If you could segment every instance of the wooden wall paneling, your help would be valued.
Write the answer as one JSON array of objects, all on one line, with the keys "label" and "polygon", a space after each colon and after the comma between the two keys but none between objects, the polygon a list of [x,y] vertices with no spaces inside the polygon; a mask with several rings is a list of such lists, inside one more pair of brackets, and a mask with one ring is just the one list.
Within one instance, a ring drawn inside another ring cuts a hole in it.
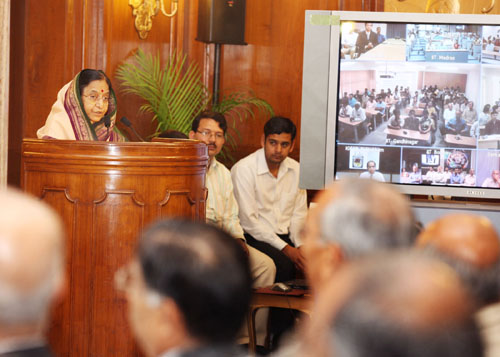
[{"label": "wooden wall paneling", "polygon": [[84,4],[82,17],[84,21],[83,34],[83,68],[87,68],[100,69],[106,72],[106,49],[109,38],[109,27],[105,26],[105,17],[113,17],[113,13],[104,13],[105,3],[101,0],[87,0]]},{"label": "wooden wall paneling", "polygon": [[[26,85],[23,91],[25,111],[23,120],[24,124],[23,137],[35,137],[37,129],[43,125],[59,90],[63,85],[71,80],[75,73],[71,73],[75,66],[81,65],[81,59],[77,57],[80,51],[73,48],[81,46],[82,9],[79,5],[85,0],[59,0],[49,1],[28,0],[25,14],[26,28],[24,76],[26,80]],[[74,17],[68,17],[70,13]]]},{"label": "wooden wall paneling", "polygon": [[60,88],[71,79],[75,72],[75,68],[81,68],[82,28],[83,24],[82,15],[82,4],[84,0],[57,0],[49,1],[27,0],[17,0],[12,2],[11,37],[11,91],[9,121],[9,148],[8,181],[10,185],[19,185],[20,176],[21,142],[24,137],[35,137],[37,129],[43,125]]},{"label": "wooden wall paneling", "polygon": [[25,1],[11,1],[10,51],[9,107],[8,138],[8,156],[7,183],[10,185],[19,185],[21,153],[21,144],[20,139],[23,135],[24,99],[24,57],[25,49],[24,45],[25,37]]},{"label": "wooden wall paneling", "polygon": [[346,11],[384,11],[384,0],[339,0],[338,9]]},{"label": "wooden wall paneling", "polygon": [[[134,25],[134,17],[132,13],[132,8],[127,1],[109,1],[104,4],[103,12],[104,24],[103,40],[104,46],[103,68],[112,81],[117,96],[118,104],[117,118],[124,116],[130,119],[134,126],[141,136],[146,137],[154,131],[156,126],[151,120],[151,115],[137,112],[143,101],[133,95],[123,95],[120,90],[120,84],[115,78],[116,70],[121,63],[128,58],[140,47],[145,51],[154,55],[159,53],[162,59],[168,58],[171,50],[170,37],[172,20],[166,17],[160,12],[152,18],[152,29],[144,40],[140,40]],[[119,127],[134,141],[138,140],[128,129],[120,124]]]},{"label": "wooden wall paneling", "polygon": [[[109,294],[109,288],[113,287],[114,275],[117,268],[122,266],[130,260],[136,246],[135,240],[123,239],[130,236],[130,233],[125,233],[124,228],[129,232],[141,232],[145,222],[145,204],[135,190],[107,190],[103,198],[93,202],[93,217],[95,221],[92,225],[94,229],[92,236],[94,240],[92,249],[93,251],[91,267],[93,280],[92,307],[92,335],[90,351],[113,351],[114,356],[125,356],[135,349],[135,344],[128,327],[127,312],[127,302],[121,294]],[[119,311],[122,313],[114,314],[113,326],[110,326],[109,311]],[[130,217],[138,217],[132,221]]]},{"label": "wooden wall paneling", "polygon": [[[221,89],[250,88],[259,96],[271,103],[277,114],[290,117],[299,128],[300,122],[302,69],[304,25],[305,9],[312,9],[337,10],[337,2],[329,2],[314,0],[295,2],[291,6],[289,1],[283,0],[269,2],[265,0],[247,1],[246,16],[246,36],[247,46],[223,45],[221,59]],[[245,133],[234,155],[236,159],[240,159],[259,148],[264,123],[268,118],[260,117],[256,120],[252,120],[242,123],[237,123],[237,130]],[[297,145],[291,157],[298,158],[299,149]],[[297,144],[300,139],[298,135]]]},{"label": "wooden wall paneling", "polygon": [[[65,188],[54,186],[52,187],[46,187],[41,193],[41,198],[59,213],[65,226],[65,268],[66,278],[71,282],[73,242],[76,236],[77,227],[75,227],[77,212],[77,200],[70,196],[68,190]],[[69,299],[63,299],[55,306],[53,306],[51,313],[51,322],[48,339],[53,340],[60,340],[60,350],[65,351],[70,351],[71,345],[71,338],[64,338],[69,336],[68,332],[71,331],[71,305]],[[71,283],[67,282],[66,294],[71,295]]]}]

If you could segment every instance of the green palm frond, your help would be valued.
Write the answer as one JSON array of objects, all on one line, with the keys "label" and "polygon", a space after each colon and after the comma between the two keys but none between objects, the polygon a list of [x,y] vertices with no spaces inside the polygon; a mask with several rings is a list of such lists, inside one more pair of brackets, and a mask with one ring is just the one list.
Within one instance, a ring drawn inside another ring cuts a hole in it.
[{"label": "green palm frond", "polygon": [[121,83],[121,91],[126,94],[137,95],[145,101],[139,108],[139,112],[152,114],[152,121],[157,123],[156,132],[150,136],[154,137],[165,130],[172,129],[188,134],[193,120],[202,110],[212,110],[224,114],[228,123],[228,128],[226,144],[220,155],[227,161],[233,161],[234,157],[230,153],[230,149],[235,149],[241,140],[241,134],[236,128],[236,121],[243,122],[251,118],[255,119],[257,111],[267,117],[275,115],[271,105],[263,99],[259,98],[250,90],[243,90],[225,91],[219,102],[214,105],[210,105],[211,95],[203,83],[202,74],[198,65],[194,62],[189,63],[185,54],[176,51],[162,66],[159,54],[152,56],[139,49],[133,55],[131,60],[127,60],[118,67],[116,77]]},{"label": "green palm frond", "polygon": [[156,134],[168,129],[172,129],[187,133],[193,119],[206,105],[210,97],[207,88],[203,85],[201,72],[195,62],[187,64],[187,56],[175,52],[166,62],[162,69],[160,55],[153,56],[139,49],[134,53],[132,62],[126,62],[119,66],[116,76],[121,82],[123,93],[136,95],[144,99],[145,103],[141,105],[139,111],[153,114],[152,120],[157,122]]}]

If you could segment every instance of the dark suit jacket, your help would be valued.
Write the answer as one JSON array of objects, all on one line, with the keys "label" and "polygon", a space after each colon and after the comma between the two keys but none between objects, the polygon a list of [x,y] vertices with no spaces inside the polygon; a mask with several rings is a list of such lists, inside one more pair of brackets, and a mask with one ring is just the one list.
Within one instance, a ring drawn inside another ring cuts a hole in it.
[{"label": "dark suit jacket", "polygon": [[244,357],[249,355],[243,348],[235,345],[227,345],[210,345],[201,347],[186,351],[180,355],[183,357]]},{"label": "dark suit jacket", "polygon": [[492,120],[488,121],[485,125],[485,134],[488,135],[500,134],[500,120],[496,119],[497,120]]},{"label": "dark suit jacket", "polygon": [[53,356],[51,352],[47,347],[43,346],[41,347],[36,347],[23,350],[20,350],[7,353],[3,354],[0,354],[1,357],[51,357]]},{"label": "dark suit jacket", "polygon": [[358,37],[356,42],[357,52],[361,54],[362,53],[366,52],[365,46],[370,42],[372,43],[374,47],[378,44],[378,40],[377,35],[375,32],[371,31],[368,38],[366,33],[364,30],[358,33]]}]

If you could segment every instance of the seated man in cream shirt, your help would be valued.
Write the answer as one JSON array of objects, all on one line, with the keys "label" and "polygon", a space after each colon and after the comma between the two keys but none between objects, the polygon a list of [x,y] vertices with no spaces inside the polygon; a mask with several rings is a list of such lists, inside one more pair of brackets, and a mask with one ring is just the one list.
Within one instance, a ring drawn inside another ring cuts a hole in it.
[{"label": "seated man in cream shirt", "polygon": [[[276,269],[272,260],[264,254],[246,244],[243,231],[238,216],[238,206],[233,194],[233,189],[230,172],[225,166],[217,161],[215,157],[221,150],[225,142],[225,135],[227,128],[227,122],[222,114],[214,112],[202,112],[193,120],[192,129],[189,134],[189,138],[200,140],[208,145],[208,154],[210,159],[206,179],[206,186],[208,190],[208,195],[206,205],[206,221],[221,228],[236,238],[244,251],[248,254],[253,281],[253,287],[257,288],[274,284]],[[264,345],[267,322],[267,309],[260,309],[256,317],[257,344]],[[248,343],[248,336],[244,328],[244,333],[239,339],[239,343]]]},{"label": "seated man in cream shirt", "polygon": [[296,270],[304,270],[304,258],[300,248],[300,243],[299,233],[305,220],[307,209],[306,191],[298,188],[299,178],[299,163],[287,156],[293,149],[296,132],[296,127],[290,119],[281,117],[273,117],[265,124],[264,131],[261,141],[262,148],[244,158],[234,165],[231,171],[234,189],[234,193],[240,209],[239,216],[248,244],[270,256],[276,265],[276,281],[287,281],[295,278]]}]

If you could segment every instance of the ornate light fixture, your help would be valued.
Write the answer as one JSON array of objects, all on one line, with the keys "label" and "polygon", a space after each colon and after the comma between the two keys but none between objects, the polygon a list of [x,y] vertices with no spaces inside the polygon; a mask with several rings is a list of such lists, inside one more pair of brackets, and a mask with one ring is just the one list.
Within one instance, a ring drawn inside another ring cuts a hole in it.
[{"label": "ornate light fixture", "polygon": [[166,13],[164,5],[164,0],[129,0],[129,4],[133,9],[133,16],[135,16],[135,27],[141,39],[145,39],[152,27],[152,17],[157,15],[157,14],[160,9],[165,16],[169,17],[173,17],[177,13],[178,5],[178,0],[172,0],[173,8],[171,13]]}]

